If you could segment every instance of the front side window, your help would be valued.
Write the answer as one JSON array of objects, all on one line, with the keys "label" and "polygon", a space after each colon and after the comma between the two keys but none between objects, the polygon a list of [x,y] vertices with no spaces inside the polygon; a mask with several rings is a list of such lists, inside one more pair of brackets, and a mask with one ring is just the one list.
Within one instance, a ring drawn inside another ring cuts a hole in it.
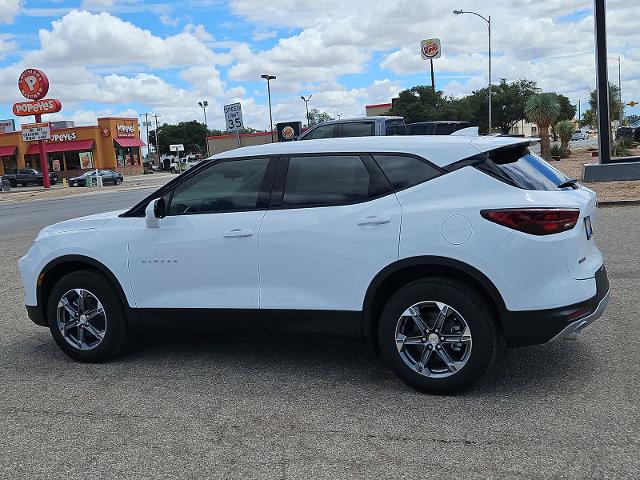
[{"label": "front side window", "polygon": [[334,124],[320,126],[311,131],[302,138],[305,140],[326,138],[331,138],[335,136],[334,132],[335,128]]},{"label": "front side window", "polygon": [[375,159],[394,188],[395,189],[404,189],[421,183],[441,175],[440,171],[431,165],[424,161],[415,157],[398,155],[374,155]]},{"label": "front side window", "polygon": [[214,164],[175,187],[168,211],[168,215],[174,215],[223,212],[249,210],[257,208],[259,196],[269,162],[269,158],[254,158],[241,160],[226,161]]},{"label": "front side window", "polygon": [[291,157],[289,161],[289,165],[284,189],[283,204],[289,206],[319,206],[340,204],[363,201],[369,198],[371,190],[371,177],[360,157],[355,155],[347,155],[343,156],[325,156]]},{"label": "front side window", "polygon": [[373,124],[372,122],[350,122],[342,124],[342,137],[357,137],[370,136],[374,135]]}]

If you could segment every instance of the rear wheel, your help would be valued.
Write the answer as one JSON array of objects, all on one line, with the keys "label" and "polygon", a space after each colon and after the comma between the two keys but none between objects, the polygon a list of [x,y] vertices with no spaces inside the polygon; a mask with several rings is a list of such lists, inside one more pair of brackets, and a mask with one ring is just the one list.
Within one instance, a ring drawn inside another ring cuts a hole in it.
[{"label": "rear wheel", "polygon": [[115,181],[115,185],[119,185],[122,184],[122,179],[120,178],[116,178]]},{"label": "rear wheel", "polygon": [[47,317],[52,336],[58,345],[68,356],[83,362],[102,362],[110,359],[122,351],[128,338],[125,318],[121,302],[113,286],[101,275],[93,271],[83,270],[68,274],[59,280],[53,288],[48,302]]},{"label": "rear wheel", "polygon": [[477,381],[488,371],[494,360],[498,349],[498,338],[490,307],[484,298],[472,289],[461,283],[444,278],[433,278],[414,282],[403,287],[390,298],[382,313],[378,332],[381,351],[386,360],[403,381],[419,391],[436,394],[457,393],[468,388]]}]

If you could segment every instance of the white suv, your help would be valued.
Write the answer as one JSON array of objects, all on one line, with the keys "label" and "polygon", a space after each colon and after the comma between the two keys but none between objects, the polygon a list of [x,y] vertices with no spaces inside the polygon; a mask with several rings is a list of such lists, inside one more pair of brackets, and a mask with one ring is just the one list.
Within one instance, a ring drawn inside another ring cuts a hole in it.
[{"label": "white suv", "polygon": [[529,139],[450,136],[398,136],[315,140],[247,147],[219,154],[177,178],[128,211],[93,215],[43,228],[20,264],[30,318],[39,325],[48,326],[62,351],[79,361],[105,361],[121,351],[135,321],[152,322],[164,318],[204,318],[214,321],[230,320],[239,330],[245,321],[257,321],[270,329],[318,330],[354,334],[372,339],[390,365],[406,383],[423,391],[436,393],[462,391],[489,370],[499,348],[545,343],[556,338],[574,337],[601,314],[608,302],[609,286],[602,255],[593,241],[592,219],[596,209],[596,195],[528,151]]}]

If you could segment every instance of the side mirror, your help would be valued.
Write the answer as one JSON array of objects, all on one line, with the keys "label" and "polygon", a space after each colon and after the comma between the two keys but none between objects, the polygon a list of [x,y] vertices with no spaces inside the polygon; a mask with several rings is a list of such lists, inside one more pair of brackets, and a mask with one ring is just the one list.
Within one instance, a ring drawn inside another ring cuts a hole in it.
[{"label": "side mirror", "polygon": [[145,210],[145,219],[147,228],[160,228],[159,219],[166,217],[166,207],[165,203],[164,198],[158,198],[149,203]]}]

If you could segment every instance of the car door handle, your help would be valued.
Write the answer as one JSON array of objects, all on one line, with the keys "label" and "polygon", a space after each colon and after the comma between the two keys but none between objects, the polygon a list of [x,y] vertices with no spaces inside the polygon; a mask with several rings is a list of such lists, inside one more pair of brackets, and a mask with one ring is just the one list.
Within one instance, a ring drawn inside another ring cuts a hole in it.
[{"label": "car door handle", "polygon": [[234,229],[224,234],[224,238],[240,238],[249,237],[253,235],[253,232],[250,230],[238,229]]},{"label": "car door handle", "polygon": [[391,223],[391,219],[386,217],[370,216],[363,219],[358,222],[358,226],[374,226],[387,224]]}]

